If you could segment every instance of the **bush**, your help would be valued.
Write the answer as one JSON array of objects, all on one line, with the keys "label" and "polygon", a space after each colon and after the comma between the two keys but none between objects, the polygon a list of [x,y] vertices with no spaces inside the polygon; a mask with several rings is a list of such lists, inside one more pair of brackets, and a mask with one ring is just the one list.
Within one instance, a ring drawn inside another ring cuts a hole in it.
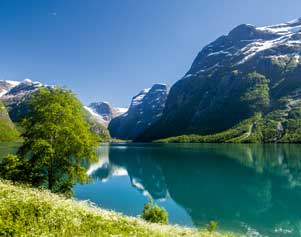
[{"label": "bush", "polygon": [[1,178],[10,180],[14,182],[20,180],[21,172],[21,168],[23,165],[18,156],[9,154],[11,155],[6,156],[0,164],[0,176]]},{"label": "bush", "polygon": [[147,221],[150,222],[155,223],[168,224],[168,215],[167,211],[163,208],[160,208],[156,203],[155,205],[152,199],[150,199],[145,205],[143,211],[142,218]]},{"label": "bush", "polygon": [[209,221],[211,222],[207,225],[207,229],[210,233],[216,231],[218,227],[218,223],[215,221]]}]

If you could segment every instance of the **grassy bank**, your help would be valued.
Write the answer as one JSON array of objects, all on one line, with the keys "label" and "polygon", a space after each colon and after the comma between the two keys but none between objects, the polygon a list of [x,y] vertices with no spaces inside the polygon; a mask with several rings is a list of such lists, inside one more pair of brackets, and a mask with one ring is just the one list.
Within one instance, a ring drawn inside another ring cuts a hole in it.
[{"label": "grassy bank", "polygon": [[228,234],[210,233],[205,230],[201,232],[185,228],[181,228],[176,226],[166,226],[155,224],[150,224],[138,218],[126,217],[120,214],[94,207],[84,202],[80,202],[73,200],[69,200],[44,190],[39,190],[21,186],[16,186],[6,181],[0,181],[0,236],[62,236],[66,237],[83,236],[143,236],[168,237],[187,236],[192,237],[196,236],[205,237],[226,237],[235,236]]},{"label": "grassy bank", "polygon": [[187,135],[182,135],[173,137],[169,137],[164,139],[157,140],[154,142],[163,143],[232,143],[253,142],[257,142],[255,141],[251,141],[250,138],[251,137],[254,124],[256,122],[261,118],[259,114],[249,119],[243,121],[237,125],[232,128],[222,132],[210,135],[199,135],[195,134]]}]

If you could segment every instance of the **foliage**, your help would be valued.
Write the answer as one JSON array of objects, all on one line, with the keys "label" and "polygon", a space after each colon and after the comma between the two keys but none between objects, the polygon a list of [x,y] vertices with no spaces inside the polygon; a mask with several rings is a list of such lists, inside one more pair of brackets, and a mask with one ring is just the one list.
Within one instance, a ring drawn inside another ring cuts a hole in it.
[{"label": "foliage", "polygon": [[147,221],[150,222],[155,223],[168,224],[168,215],[167,211],[163,208],[160,208],[156,203],[155,205],[152,199],[150,199],[145,205],[143,211],[142,218]]},{"label": "foliage", "polygon": [[247,91],[242,95],[241,100],[242,101],[246,103],[246,105],[250,107],[251,111],[259,112],[262,111],[268,107],[270,102],[269,93],[269,80],[267,80],[265,76],[262,75],[255,72],[248,74],[246,78],[245,86],[247,86]]},{"label": "foliage", "polygon": [[207,231],[199,232],[186,228],[148,223],[140,219],[136,218],[126,217],[116,213],[96,208],[84,202],[80,202],[58,196],[47,191],[30,188],[25,186],[13,185],[8,182],[0,181],[0,236],[62,236],[66,237],[81,236],[90,237],[88,236],[107,237],[112,236],[135,237],[143,237],[147,236],[158,237],[176,237],[180,236],[201,237],[235,237],[230,234],[208,233]]},{"label": "foliage", "polygon": [[216,231],[218,227],[218,223],[217,222],[212,220],[213,221],[209,221],[211,222],[207,225],[207,229],[211,234],[211,232],[215,232]]},{"label": "foliage", "polygon": [[[78,100],[70,91],[58,88],[42,89],[33,94],[29,103],[30,107],[29,117],[22,121],[22,125],[24,132],[22,135],[24,142],[18,151],[18,158],[9,158],[1,165],[8,167],[19,161],[21,165],[16,164],[18,168],[23,167],[23,173],[17,181],[27,182],[35,186],[48,188],[53,192],[59,192],[67,195],[71,195],[73,185],[77,182],[87,182],[87,177],[85,165],[96,160],[96,140],[89,130],[89,127],[85,120],[81,103]],[[5,178],[10,174],[3,174]]]},{"label": "foliage", "polygon": [[256,114],[255,116],[242,122],[236,126],[230,129],[223,132],[210,135],[198,135],[194,134],[190,135],[185,135],[157,140],[156,142],[169,143],[228,143],[234,143],[245,142],[245,141],[249,135],[250,131],[251,130],[254,123],[261,118],[261,114]]},{"label": "foliage", "polygon": [[[24,173],[23,171],[25,168],[25,164],[20,160],[18,156],[14,155],[8,155],[8,156],[4,158],[0,164],[0,175],[2,178],[10,180],[14,182],[20,180],[20,175],[21,177]],[[21,178],[24,179],[24,178],[25,177]]]}]

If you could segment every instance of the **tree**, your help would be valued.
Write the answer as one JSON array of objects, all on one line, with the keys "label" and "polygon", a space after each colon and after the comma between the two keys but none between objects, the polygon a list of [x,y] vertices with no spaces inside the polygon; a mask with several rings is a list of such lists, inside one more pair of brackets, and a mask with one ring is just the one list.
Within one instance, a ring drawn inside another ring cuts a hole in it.
[{"label": "tree", "polygon": [[24,141],[17,154],[26,169],[27,174],[25,182],[29,182],[35,186],[45,187],[49,189],[53,192],[65,193],[67,195],[71,195],[73,185],[77,182],[83,183],[87,181],[86,167],[92,162],[96,160],[96,151],[97,141],[94,136],[90,131],[87,123],[84,118],[84,114],[82,105],[73,93],[68,90],[60,88],[53,88],[49,89],[41,89],[34,93],[29,102],[29,116],[23,120],[21,124],[24,129],[22,136]]},{"label": "tree", "polygon": [[168,214],[167,212],[164,208],[160,208],[156,203],[155,205],[152,199],[150,199],[145,205],[143,210],[142,217],[145,220],[149,222],[155,223],[168,224]]},{"label": "tree", "polygon": [[213,221],[209,221],[211,222],[207,225],[207,229],[210,233],[216,231],[218,227],[218,223],[217,222],[212,220]]}]

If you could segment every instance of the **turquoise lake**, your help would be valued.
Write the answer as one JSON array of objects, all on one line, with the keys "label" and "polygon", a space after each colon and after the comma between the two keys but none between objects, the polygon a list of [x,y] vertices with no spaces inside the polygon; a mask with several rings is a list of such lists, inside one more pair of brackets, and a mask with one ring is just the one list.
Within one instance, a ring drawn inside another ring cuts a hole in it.
[{"label": "turquoise lake", "polygon": [[[184,225],[192,227],[204,227],[211,220],[217,220],[220,231],[227,231],[241,233],[251,237],[265,236],[270,237],[297,237],[301,236],[301,145],[294,145],[208,144],[150,144],[128,143],[118,143],[114,144],[101,144],[98,150],[99,161],[91,166],[88,171],[94,181],[88,184],[74,186],[75,199],[88,200],[103,208],[117,211],[128,215],[137,216],[141,214],[144,205],[150,197],[167,210],[169,214],[170,223]],[[16,148],[12,145],[0,144],[0,157]]]},{"label": "turquoise lake", "polygon": [[89,172],[94,179],[93,183],[85,185],[77,185],[74,190],[76,199],[89,200],[104,208],[111,209],[129,215],[137,216],[141,214],[144,205],[150,196],[161,206],[169,212],[170,223],[196,227],[203,227],[211,220],[217,220],[220,231],[232,231],[245,234],[249,236],[280,236],[300,236],[301,230],[301,145],[250,145],[228,144],[135,144],[126,143],[120,144],[102,145],[99,150],[99,162],[90,167]]}]

